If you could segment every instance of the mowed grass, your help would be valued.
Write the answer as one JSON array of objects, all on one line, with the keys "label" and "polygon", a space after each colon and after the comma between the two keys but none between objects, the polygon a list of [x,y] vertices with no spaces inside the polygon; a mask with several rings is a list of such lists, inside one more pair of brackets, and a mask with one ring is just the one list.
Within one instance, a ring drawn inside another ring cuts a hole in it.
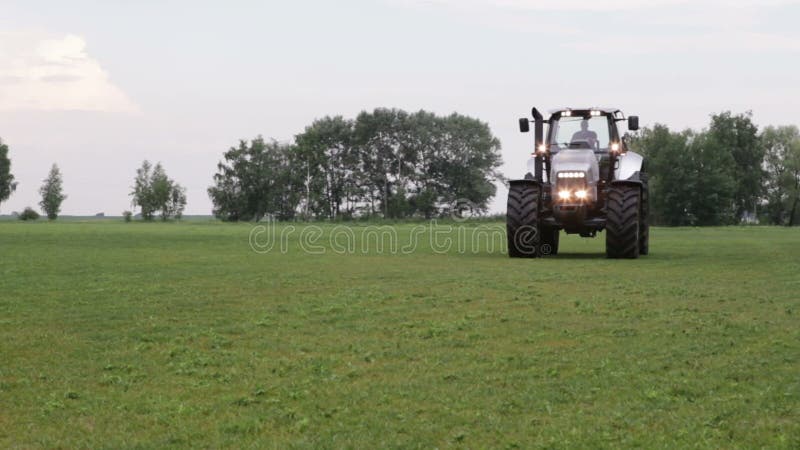
[{"label": "mowed grass", "polygon": [[[301,251],[297,224],[286,249],[256,254],[248,243],[252,226],[209,223],[0,223],[0,448],[161,448],[165,447],[252,448],[548,448],[623,447],[660,448],[800,448],[800,229],[762,228],[653,229],[650,256],[635,260],[605,260],[602,238],[563,237],[560,256],[533,260],[512,259],[483,245],[477,252],[435,252],[423,232],[418,249],[410,254],[370,251],[344,255],[329,248],[316,256]],[[401,245],[417,232],[412,224],[397,226]],[[319,243],[338,230],[326,225]],[[447,234],[458,241],[458,228]]]}]

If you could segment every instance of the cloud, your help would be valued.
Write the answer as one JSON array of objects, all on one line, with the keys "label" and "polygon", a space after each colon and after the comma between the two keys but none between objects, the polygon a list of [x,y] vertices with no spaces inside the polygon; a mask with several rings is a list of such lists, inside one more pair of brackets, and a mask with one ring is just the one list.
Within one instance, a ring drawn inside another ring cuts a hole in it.
[{"label": "cloud", "polygon": [[133,112],[137,110],[136,106],[122,90],[111,82],[108,74],[97,61],[87,53],[85,39],[75,35],[55,36],[37,32],[15,31],[0,33],[0,111],[36,110],[43,111],[71,110],[115,112]]}]

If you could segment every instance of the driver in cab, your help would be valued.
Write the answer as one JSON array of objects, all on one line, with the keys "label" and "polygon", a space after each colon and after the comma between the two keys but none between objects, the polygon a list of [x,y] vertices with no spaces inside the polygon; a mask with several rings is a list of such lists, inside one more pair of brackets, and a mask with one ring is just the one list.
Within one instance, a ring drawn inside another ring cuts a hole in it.
[{"label": "driver in cab", "polygon": [[581,130],[573,134],[571,141],[573,142],[582,141],[587,142],[592,149],[596,148],[597,138],[597,133],[588,129],[589,127],[589,119],[583,119],[580,124]]}]

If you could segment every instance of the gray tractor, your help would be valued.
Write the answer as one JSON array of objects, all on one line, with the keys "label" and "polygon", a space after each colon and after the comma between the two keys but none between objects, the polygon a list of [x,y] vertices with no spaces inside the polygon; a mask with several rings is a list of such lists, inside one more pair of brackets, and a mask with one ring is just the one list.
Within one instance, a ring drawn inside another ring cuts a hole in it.
[{"label": "gray tractor", "polygon": [[[631,151],[617,129],[617,122],[626,121],[628,130],[638,130],[638,116],[627,117],[617,108],[563,108],[550,111],[550,117],[546,121],[538,109],[532,108],[534,128],[534,151],[528,163],[525,178],[511,181],[507,206],[507,231],[509,257],[534,257],[558,254],[560,231],[585,237],[595,237],[598,231],[606,230],[606,255],[610,258],[636,258],[649,252],[648,206],[649,202],[648,183],[643,156]],[[530,131],[530,119],[520,118],[519,125],[521,133]],[[545,138],[544,124],[548,125]]]}]

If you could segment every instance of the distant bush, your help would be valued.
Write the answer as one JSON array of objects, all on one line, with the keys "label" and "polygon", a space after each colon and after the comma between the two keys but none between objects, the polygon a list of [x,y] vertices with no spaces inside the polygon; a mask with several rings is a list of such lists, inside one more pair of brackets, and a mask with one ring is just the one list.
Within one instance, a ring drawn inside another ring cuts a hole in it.
[{"label": "distant bush", "polygon": [[39,213],[30,207],[26,207],[24,211],[23,212],[19,214],[18,218],[21,220],[25,221],[32,220],[38,220],[40,217]]},{"label": "distant bush", "polygon": [[122,213],[125,222],[130,222],[132,221],[132,217],[133,215],[131,211],[125,211]]}]

